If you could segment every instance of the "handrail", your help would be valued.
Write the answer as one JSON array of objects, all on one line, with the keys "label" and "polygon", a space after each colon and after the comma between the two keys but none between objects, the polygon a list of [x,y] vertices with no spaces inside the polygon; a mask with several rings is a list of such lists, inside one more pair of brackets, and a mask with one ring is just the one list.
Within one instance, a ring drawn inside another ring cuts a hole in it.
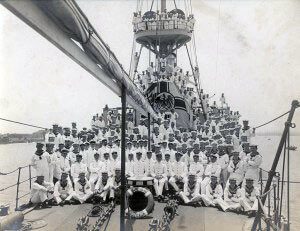
[{"label": "handrail", "polygon": [[[31,185],[32,179],[34,179],[37,177],[32,177],[31,170],[31,165],[27,165],[25,166],[21,166],[14,170],[7,173],[0,173],[0,175],[9,175],[17,171],[18,171],[18,173],[17,182],[13,184],[8,186],[1,189],[0,188],[0,192],[4,191],[15,186],[16,186],[16,193],[15,210],[19,209],[18,208],[19,199],[20,199],[30,194],[30,192],[23,194],[25,195],[19,196],[19,186],[24,183],[28,181],[29,181],[29,190],[31,190],[32,183]],[[20,179],[21,177],[21,170],[28,167],[29,173],[29,178],[26,179],[21,181]]]}]

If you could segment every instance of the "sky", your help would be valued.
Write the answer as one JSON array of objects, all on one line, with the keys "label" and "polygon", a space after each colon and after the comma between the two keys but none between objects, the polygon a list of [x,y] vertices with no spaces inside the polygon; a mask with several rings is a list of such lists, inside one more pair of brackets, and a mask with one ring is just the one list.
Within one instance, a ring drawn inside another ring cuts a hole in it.
[{"label": "sky", "polygon": [[[300,1],[296,0],[210,0],[206,1],[198,0],[192,0],[192,10],[196,19],[195,30],[195,39],[198,64],[200,69],[201,81],[204,91],[211,95],[216,94],[212,99],[218,101],[222,92],[233,110],[238,110],[242,115],[242,119],[250,120],[250,126],[257,126],[289,110],[293,99],[300,99]],[[55,122],[69,127],[71,122],[76,121],[79,127],[89,126],[92,115],[101,112],[106,103],[111,107],[120,106],[120,98],[113,93],[54,46],[2,6],[0,4],[0,117],[45,127],[49,127]],[[136,1],[98,0],[78,1],[78,3],[100,35],[114,52],[125,69],[129,69],[133,38],[132,25],[132,14],[136,9]],[[36,129],[0,121],[0,133],[30,133],[36,131]],[[275,122],[260,129],[261,132],[280,132],[283,128],[284,117]],[[189,67],[186,54],[179,50],[178,65],[185,70]],[[300,109],[295,114],[295,122],[300,126]],[[184,1],[177,1],[177,8],[185,9]],[[144,1],[143,10],[150,7],[150,1]],[[169,10],[174,8],[173,1],[169,1],[167,6]]]}]

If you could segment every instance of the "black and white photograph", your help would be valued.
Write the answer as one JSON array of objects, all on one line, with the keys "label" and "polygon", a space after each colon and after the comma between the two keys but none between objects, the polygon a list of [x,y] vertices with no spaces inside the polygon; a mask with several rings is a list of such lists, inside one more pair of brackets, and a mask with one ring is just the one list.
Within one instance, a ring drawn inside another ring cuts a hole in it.
[{"label": "black and white photograph", "polygon": [[61,231],[296,231],[300,229],[300,0],[0,0],[0,231],[18,230]]}]

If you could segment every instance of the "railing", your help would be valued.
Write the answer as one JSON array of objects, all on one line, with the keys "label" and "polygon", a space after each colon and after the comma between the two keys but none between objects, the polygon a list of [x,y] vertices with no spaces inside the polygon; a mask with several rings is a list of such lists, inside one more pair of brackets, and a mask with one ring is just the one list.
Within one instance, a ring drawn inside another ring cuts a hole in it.
[{"label": "railing", "polygon": [[139,22],[134,24],[134,28],[135,32],[145,31],[156,30],[165,30],[170,29],[168,30],[179,29],[187,30],[188,32],[192,32],[190,31],[193,30],[193,23],[189,21],[186,20],[182,21],[169,19],[167,20],[163,20],[145,21]]},{"label": "railing", "polygon": [[[25,165],[27,166],[22,166],[10,172],[6,173],[1,173],[0,171],[0,175],[9,175],[13,173],[18,171],[17,183],[16,181],[16,183],[0,189],[0,192],[4,191],[8,189],[16,186],[16,193],[15,206],[15,210],[18,210],[19,206],[19,200],[24,197],[30,194],[30,192],[32,185],[32,179],[36,178],[37,177],[32,177],[32,173],[31,170],[32,166],[30,165]],[[22,195],[21,196],[19,195],[20,191],[20,185],[29,181],[29,192]],[[28,172],[29,176],[28,179],[22,180],[21,182],[21,177],[22,169],[25,169],[28,168]]]}]

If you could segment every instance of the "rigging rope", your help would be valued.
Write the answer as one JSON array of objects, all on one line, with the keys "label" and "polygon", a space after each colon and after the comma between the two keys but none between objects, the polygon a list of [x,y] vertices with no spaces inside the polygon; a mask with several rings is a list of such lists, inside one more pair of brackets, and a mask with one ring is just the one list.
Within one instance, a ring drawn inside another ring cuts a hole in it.
[{"label": "rigging rope", "polygon": [[1,120],[14,123],[23,125],[33,127],[47,130],[49,128],[46,128],[34,125],[29,124],[16,121],[10,120],[4,118],[0,118],[0,120]]},{"label": "rigging rope", "polygon": [[291,111],[288,111],[279,116],[265,123],[255,127],[253,128],[256,129],[262,127],[280,118],[289,113]]},{"label": "rigging rope", "polygon": [[218,65],[219,49],[219,43],[220,27],[220,12],[221,0],[219,0],[219,5],[218,20],[218,29],[217,33],[218,31],[217,36],[217,49],[216,62],[216,66],[215,81],[215,91],[216,89],[216,82],[218,81],[216,81],[218,73]]}]

